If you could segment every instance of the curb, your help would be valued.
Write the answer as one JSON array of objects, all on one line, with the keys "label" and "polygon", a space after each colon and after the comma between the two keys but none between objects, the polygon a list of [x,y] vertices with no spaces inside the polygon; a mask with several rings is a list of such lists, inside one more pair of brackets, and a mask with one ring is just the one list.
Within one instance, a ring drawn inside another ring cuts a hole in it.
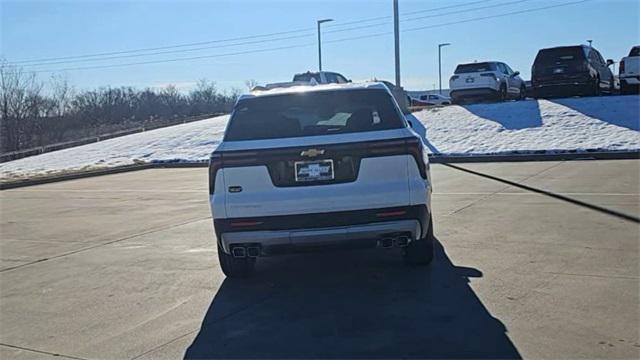
[{"label": "curb", "polygon": [[[456,156],[438,155],[436,154],[430,155],[430,162],[434,164],[459,163],[507,162],[557,161],[602,160],[613,160],[640,159],[640,151],[622,151],[618,152],[565,153],[549,154],[538,154],[478,155]],[[55,175],[33,179],[29,179],[0,183],[0,190],[12,189],[71,180],[107,175],[157,168],[199,168],[208,167],[208,162],[160,162],[156,163],[151,163],[128,165],[118,167],[80,172],[61,175]]]}]

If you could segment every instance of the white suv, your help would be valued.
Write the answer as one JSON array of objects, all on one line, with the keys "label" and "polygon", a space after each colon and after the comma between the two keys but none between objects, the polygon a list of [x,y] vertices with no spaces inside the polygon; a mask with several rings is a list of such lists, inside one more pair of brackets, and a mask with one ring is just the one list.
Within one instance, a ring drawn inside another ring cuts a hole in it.
[{"label": "white suv", "polygon": [[514,71],[507,65],[501,62],[475,62],[477,63],[459,64],[450,80],[450,97],[454,103],[461,103],[465,101],[479,98],[484,99],[488,98],[503,101],[510,99],[518,99],[523,100],[526,96],[526,87],[525,83],[519,76],[519,71]]},{"label": "white suv", "polygon": [[402,248],[406,263],[413,265],[428,264],[432,261],[434,236],[431,221],[431,185],[428,159],[425,145],[402,114],[387,87],[380,83],[337,84],[291,87],[254,92],[240,97],[233,110],[222,142],[211,156],[209,170],[209,191],[220,264],[223,271],[228,277],[242,277],[252,273],[257,257],[325,248],[350,247]]}]

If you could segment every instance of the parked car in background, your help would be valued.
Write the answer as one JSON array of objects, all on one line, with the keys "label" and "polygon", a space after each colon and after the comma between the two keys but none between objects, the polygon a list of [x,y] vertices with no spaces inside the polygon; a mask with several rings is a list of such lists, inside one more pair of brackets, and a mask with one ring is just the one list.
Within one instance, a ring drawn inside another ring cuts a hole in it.
[{"label": "parked car in background", "polygon": [[402,87],[399,87],[388,81],[382,80],[373,79],[373,82],[379,82],[385,85],[389,89],[401,110],[404,115],[410,113],[409,109],[410,103],[407,98],[407,95],[405,91]]},{"label": "parked car in background", "polygon": [[597,49],[584,45],[540,49],[536,57],[532,69],[532,86],[535,97],[574,96],[584,95],[591,96],[600,95],[605,92],[613,93],[615,89],[614,76],[609,67],[614,62],[610,59],[605,61]]},{"label": "parked car in background", "polygon": [[620,90],[621,94],[628,94],[640,92],[640,46],[634,46],[630,51],[628,56],[621,59],[619,66],[619,72]]},{"label": "parked car in background", "polygon": [[451,103],[451,98],[442,95],[436,94],[425,94],[427,95],[422,95],[420,96],[420,100],[427,103],[429,105],[450,105]]},{"label": "parked car in background", "polygon": [[295,74],[293,78],[293,82],[311,82],[312,80],[319,84],[337,83],[339,84],[352,82],[341,74],[334,72],[323,71],[317,72],[312,72],[308,71],[304,73]]},{"label": "parked car in background", "polygon": [[412,107],[423,107],[430,106],[433,104],[428,103],[428,102],[417,99],[410,96],[407,96],[407,101],[409,106]]},{"label": "parked car in background", "polygon": [[524,99],[526,96],[526,86],[524,81],[519,77],[519,71],[514,71],[506,64],[502,62],[490,61],[488,62],[480,62],[461,64],[457,66],[453,76],[450,79],[450,95],[453,103],[460,103],[479,99],[482,100],[491,99],[501,101],[512,99]]},{"label": "parked car in background", "polygon": [[398,248],[409,266],[426,265],[432,262],[435,242],[431,214],[431,180],[426,146],[401,113],[387,86],[380,83],[296,86],[256,92],[241,96],[234,107],[223,140],[211,156],[209,166],[209,193],[220,266],[228,277],[242,277],[251,274],[258,257],[317,249],[343,247],[348,248],[361,247]]}]

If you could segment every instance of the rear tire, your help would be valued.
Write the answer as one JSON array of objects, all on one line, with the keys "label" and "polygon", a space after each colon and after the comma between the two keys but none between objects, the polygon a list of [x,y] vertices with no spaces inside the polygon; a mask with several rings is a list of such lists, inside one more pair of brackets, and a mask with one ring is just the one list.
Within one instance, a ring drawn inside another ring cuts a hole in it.
[{"label": "rear tire", "polygon": [[594,84],[592,85],[593,87],[592,92],[593,96],[601,96],[602,94],[602,92],[600,86],[600,79],[598,78],[596,78]]},{"label": "rear tire", "polygon": [[520,89],[519,100],[525,100],[526,98],[526,88],[523,84]]},{"label": "rear tire", "polygon": [[218,255],[220,266],[223,272],[227,277],[232,278],[244,278],[248,277],[254,272],[256,259],[247,257],[245,258],[234,258],[232,255],[225,253],[223,249],[218,244]]},{"label": "rear tire", "polygon": [[404,257],[405,263],[410,266],[423,266],[428,265],[432,262],[434,255],[434,247],[435,237],[433,231],[433,222],[430,216],[429,228],[425,237],[419,240],[413,241],[405,248]]},{"label": "rear tire", "polygon": [[503,83],[500,88],[498,99],[499,102],[503,102],[507,100],[507,89],[505,85]]}]

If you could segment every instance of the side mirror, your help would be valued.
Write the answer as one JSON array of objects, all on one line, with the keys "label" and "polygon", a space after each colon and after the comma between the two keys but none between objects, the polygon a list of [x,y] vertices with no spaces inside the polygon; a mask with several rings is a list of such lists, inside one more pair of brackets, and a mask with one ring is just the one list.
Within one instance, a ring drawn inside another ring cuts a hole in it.
[{"label": "side mirror", "polygon": [[348,79],[347,82],[350,83],[353,81],[350,79]]},{"label": "side mirror", "polygon": [[515,77],[520,75],[520,72],[519,71],[515,71],[512,75],[512,77]]},{"label": "side mirror", "polygon": [[615,62],[611,59],[607,59],[606,62],[607,66],[610,66],[614,64]]}]

